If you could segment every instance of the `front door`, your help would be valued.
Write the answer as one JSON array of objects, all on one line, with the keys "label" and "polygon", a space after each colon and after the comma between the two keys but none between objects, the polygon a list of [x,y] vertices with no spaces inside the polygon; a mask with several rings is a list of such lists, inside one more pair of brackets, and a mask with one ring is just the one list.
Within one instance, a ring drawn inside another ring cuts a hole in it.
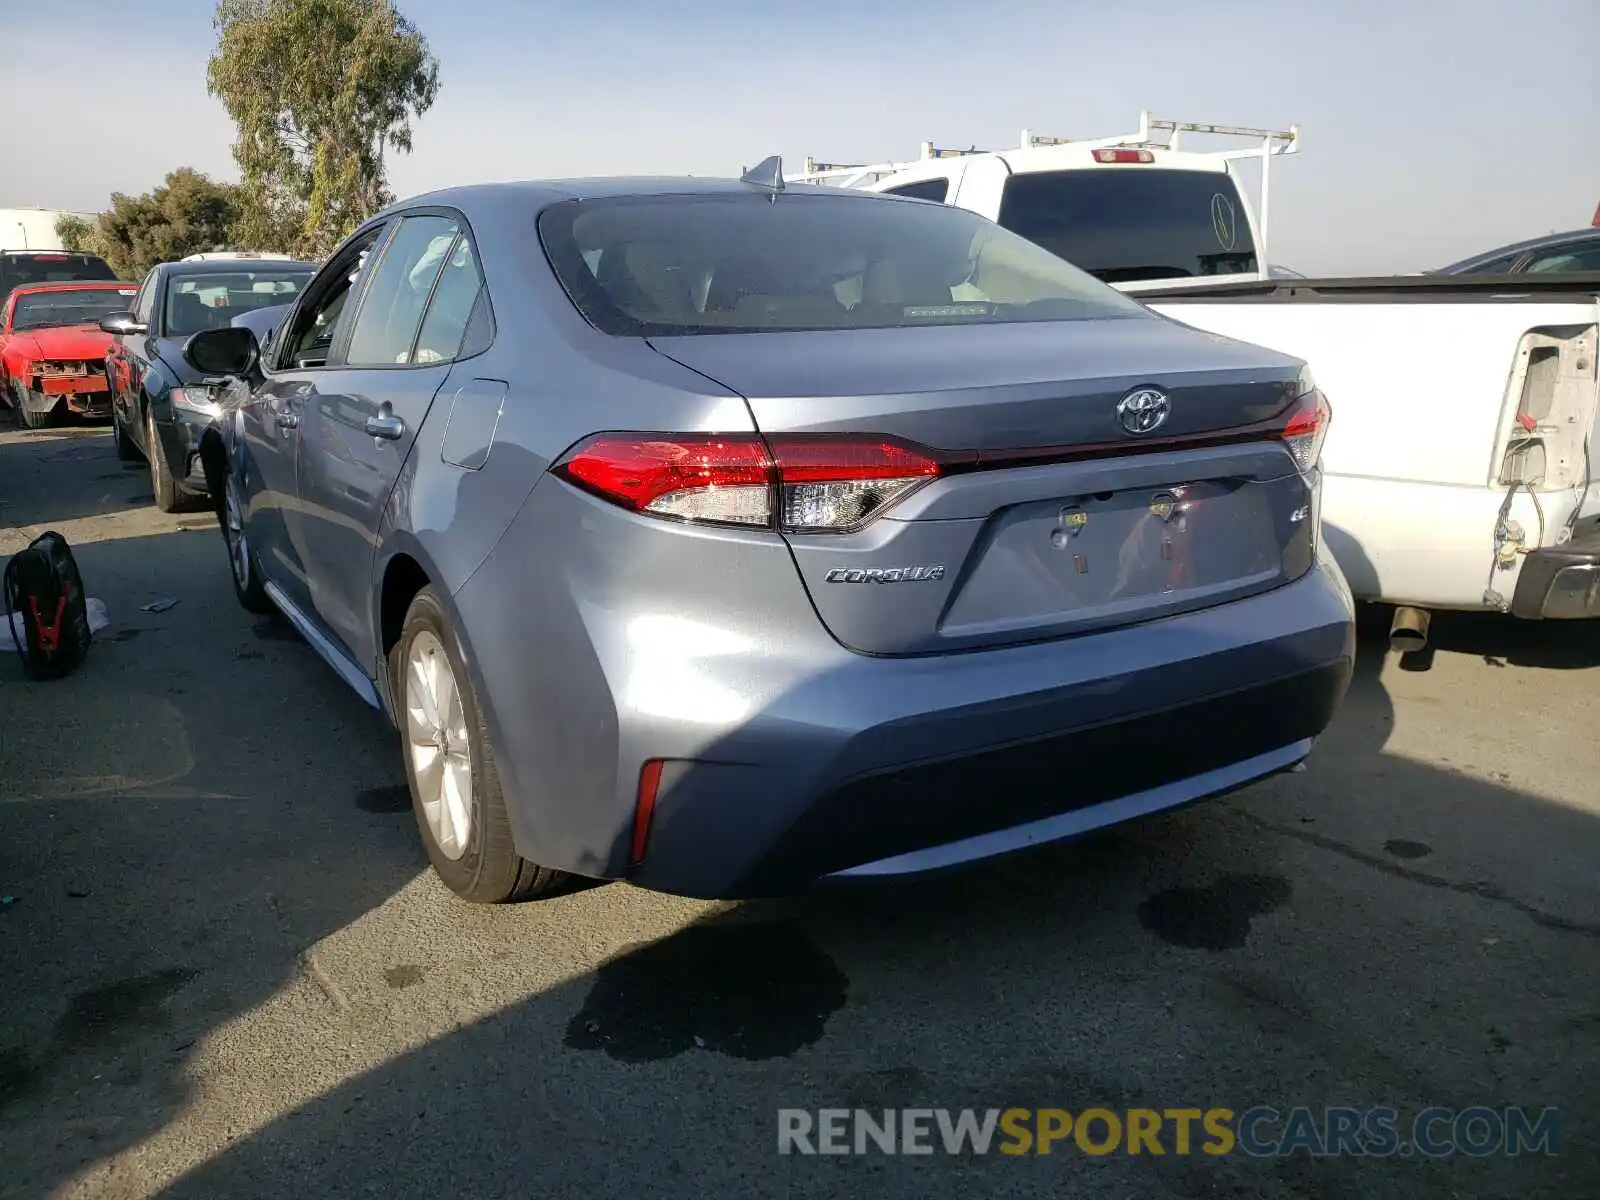
[{"label": "front door", "polygon": [[313,279],[275,337],[263,364],[266,376],[240,408],[240,424],[244,445],[241,467],[246,530],[264,576],[308,619],[312,616],[312,592],[298,506],[297,465],[306,416],[338,373],[330,364],[336,344],[345,336],[353,318],[351,300],[359,291],[366,253],[381,232],[381,228],[347,247]]},{"label": "front door", "polygon": [[142,332],[116,335],[108,358],[108,381],[112,394],[113,418],[140,448],[144,449],[145,434],[140,398],[151,359],[156,352],[157,328],[156,298],[162,290],[163,274],[158,267],[147,275],[132,306],[134,319],[145,327]]},{"label": "front door", "polygon": [[335,351],[334,367],[305,405],[298,452],[296,512],[312,602],[318,621],[362,666],[371,669],[377,663],[378,637],[374,627],[373,564],[385,505],[436,395],[450,371],[449,356],[432,355],[418,340],[426,308],[461,230],[458,217],[428,213],[403,217],[369,275],[350,334]]}]

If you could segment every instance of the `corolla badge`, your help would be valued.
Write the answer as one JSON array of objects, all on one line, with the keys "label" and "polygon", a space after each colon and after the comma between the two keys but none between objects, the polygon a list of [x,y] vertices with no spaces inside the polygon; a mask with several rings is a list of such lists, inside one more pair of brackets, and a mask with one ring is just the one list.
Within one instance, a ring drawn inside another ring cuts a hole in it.
[{"label": "corolla badge", "polygon": [[934,565],[887,568],[835,568],[828,571],[824,579],[829,583],[868,583],[881,584],[943,580],[946,568],[940,564]]},{"label": "corolla badge", "polygon": [[1171,406],[1170,397],[1158,388],[1144,387],[1129,392],[1118,401],[1115,411],[1120,424],[1130,434],[1144,434],[1152,432],[1160,427],[1170,414]]}]

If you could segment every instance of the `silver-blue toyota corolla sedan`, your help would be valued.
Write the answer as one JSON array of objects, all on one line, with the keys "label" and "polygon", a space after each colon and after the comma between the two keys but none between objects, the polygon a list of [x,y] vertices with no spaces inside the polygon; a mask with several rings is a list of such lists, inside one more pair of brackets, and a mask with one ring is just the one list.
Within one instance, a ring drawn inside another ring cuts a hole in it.
[{"label": "silver-blue toyota corolla sedan", "polygon": [[1319,532],[1320,450],[1331,413],[1302,362],[1166,320],[995,223],[944,205],[851,192],[712,181],[638,179],[476,186],[418,197],[371,219],[335,252],[291,307],[195,336],[185,351],[201,371],[234,376],[204,456],[240,601],[251,611],[279,610],[352,687],[395,722],[421,836],[442,880],[467,900],[496,902],[548,892],[570,872],[703,897],[752,896],[967,864],[1223,793],[1301,763],[1343,699],[1353,659],[1352,600]]}]

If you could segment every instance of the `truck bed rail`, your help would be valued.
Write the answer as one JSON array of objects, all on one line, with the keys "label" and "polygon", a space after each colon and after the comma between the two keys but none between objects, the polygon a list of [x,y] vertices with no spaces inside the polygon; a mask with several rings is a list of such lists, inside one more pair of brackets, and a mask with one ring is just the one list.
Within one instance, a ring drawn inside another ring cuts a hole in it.
[{"label": "truck bed rail", "polygon": [[1271,302],[1368,303],[1438,303],[1495,301],[1548,303],[1569,301],[1592,302],[1600,297],[1600,271],[1502,275],[1421,275],[1252,280],[1214,285],[1142,289],[1134,297],[1142,302],[1181,303]]}]

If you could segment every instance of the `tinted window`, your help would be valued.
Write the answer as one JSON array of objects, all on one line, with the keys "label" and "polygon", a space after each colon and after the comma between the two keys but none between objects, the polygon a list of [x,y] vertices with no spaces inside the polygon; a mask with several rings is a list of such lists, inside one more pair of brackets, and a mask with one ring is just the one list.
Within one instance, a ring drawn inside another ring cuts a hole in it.
[{"label": "tinted window", "polygon": [[1521,251],[1480,263],[1474,263],[1464,266],[1458,265],[1444,269],[1448,273],[1475,274],[1485,274],[1489,275],[1510,273],[1513,265],[1521,256]]},{"label": "tinted window", "polygon": [[539,220],[540,235],[558,276],[576,305],[597,329],[627,336],[850,328],[875,328],[1141,316],[1143,308],[1047,252],[972,213],[942,205],[903,205],[872,196],[809,196],[796,191],[773,197],[752,194],[680,195],[570,201],[548,208]]},{"label": "tinted window", "polygon": [[309,298],[303,307],[295,310],[293,324],[281,341],[279,365],[297,368],[321,367],[326,365],[348,301],[365,265],[371,250],[386,226],[380,225],[367,231],[324,268],[317,293]]},{"label": "tinted window", "polygon": [[936,178],[891,188],[883,189],[885,194],[935,201],[943,203],[948,199],[949,180],[944,178]]},{"label": "tinted window", "polygon": [[1256,254],[1244,206],[1231,177],[1226,174],[1137,167],[1111,167],[1010,176],[1005,185],[998,222],[1107,282],[1120,282],[1256,272]]},{"label": "tinted window", "polygon": [[471,244],[467,238],[461,236],[452,249],[446,266],[440,276],[421,326],[414,359],[418,363],[446,361],[457,357],[482,282]]},{"label": "tinted window", "polygon": [[98,322],[101,317],[111,313],[126,311],[135,291],[131,287],[127,289],[60,290],[20,295],[16,298],[12,324],[13,330],[20,330]]},{"label": "tinted window", "polygon": [[302,268],[294,271],[264,269],[221,271],[214,273],[173,275],[169,280],[165,306],[165,336],[186,337],[203,329],[227,327],[235,316],[254,309],[291,302],[312,276],[312,271]]},{"label": "tinted window", "polygon": [[5,291],[31,283],[85,281],[111,281],[117,278],[104,260],[95,255],[60,252],[56,253],[42,252],[37,254],[11,253],[0,256],[0,283]]},{"label": "tinted window", "polygon": [[410,363],[412,349],[427,300],[458,232],[458,222],[438,215],[405,218],[387,247],[363,299],[345,359],[348,365],[388,365]]},{"label": "tinted window", "polygon": [[1590,243],[1570,243],[1565,246],[1538,252],[1524,269],[1529,272],[1573,272],[1600,271],[1600,238]]},{"label": "tinted window", "polygon": [[156,293],[158,276],[153,271],[147,274],[134,304],[133,311],[136,320],[146,325],[150,323],[154,306],[154,298]]}]

